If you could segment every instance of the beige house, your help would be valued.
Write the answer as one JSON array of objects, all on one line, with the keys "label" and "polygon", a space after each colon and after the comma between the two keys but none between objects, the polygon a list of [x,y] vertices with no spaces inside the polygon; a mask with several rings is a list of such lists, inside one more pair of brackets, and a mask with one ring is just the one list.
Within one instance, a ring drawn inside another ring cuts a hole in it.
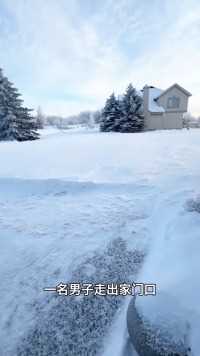
[{"label": "beige house", "polygon": [[175,84],[165,90],[161,90],[157,88],[147,85],[143,88],[144,110],[145,126],[145,130],[168,129],[181,129],[183,126],[183,113],[187,112],[188,106],[188,100],[192,93],[190,93],[179,85]]}]

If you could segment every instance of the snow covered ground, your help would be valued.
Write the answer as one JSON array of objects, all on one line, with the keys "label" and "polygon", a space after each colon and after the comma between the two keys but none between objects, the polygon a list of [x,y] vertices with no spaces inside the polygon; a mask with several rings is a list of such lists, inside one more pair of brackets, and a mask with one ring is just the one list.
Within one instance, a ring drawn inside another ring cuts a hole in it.
[{"label": "snow covered ground", "polygon": [[[194,211],[188,211],[187,201],[199,196],[200,167],[199,163],[200,151],[200,130],[162,131],[133,134],[101,133],[91,130],[59,131],[55,129],[43,132],[41,140],[21,143],[11,142],[0,143],[0,226],[1,233],[0,246],[1,257],[0,262],[1,277],[0,282],[1,297],[0,312],[0,356],[15,355],[70,355],[111,355],[111,348],[116,356],[125,355],[127,333],[124,315],[127,307],[128,299],[116,297],[105,302],[103,297],[83,299],[56,296],[52,293],[44,292],[42,288],[54,286],[61,282],[90,280],[90,283],[122,280],[126,281],[133,280],[156,283],[160,289],[168,292],[180,302],[191,323],[191,342],[195,356],[199,356],[199,346],[198,334],[200,326],[200,308],[198,304],[198,295],[200,291],[199,272],[199,257],[200,245],[199,234],[200,214]],[[141,297],[140,307],[145,310],[147,298]]]}]

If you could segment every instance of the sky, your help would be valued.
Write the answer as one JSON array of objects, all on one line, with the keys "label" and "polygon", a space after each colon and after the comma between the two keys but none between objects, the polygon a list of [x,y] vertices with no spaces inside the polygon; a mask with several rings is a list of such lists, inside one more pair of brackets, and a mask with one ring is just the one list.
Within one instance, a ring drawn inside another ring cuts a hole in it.
[{"label": "sky", "polygon": [[0,0],[0,67],[4,69],[4,74],[12,81],[22,94],[26,105],[35,109],[40,105],[44,113],[48,114],[68,116],[86,110],[94,110],[102,108],[107,97],[114,91],[117,95],[123,93],[130,82],[139,90],[146,84],[153,85],[165,89],[176,82],[192,93],[190,100],[189,111],[194,115],[200,115],[200,0],[194,0],[44,0]]}]

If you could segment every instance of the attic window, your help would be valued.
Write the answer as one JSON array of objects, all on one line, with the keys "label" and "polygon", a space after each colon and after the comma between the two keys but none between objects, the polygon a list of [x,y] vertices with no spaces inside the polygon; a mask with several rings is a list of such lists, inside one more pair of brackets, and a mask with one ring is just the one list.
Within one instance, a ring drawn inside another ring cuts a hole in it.
[{"label": "attic window", "polygon": [[175,96],[171,96],[173,97],[169,97],[167,103],[167,108],[170,109],[175,109],[179,108],[180,104],[180,98]]}]

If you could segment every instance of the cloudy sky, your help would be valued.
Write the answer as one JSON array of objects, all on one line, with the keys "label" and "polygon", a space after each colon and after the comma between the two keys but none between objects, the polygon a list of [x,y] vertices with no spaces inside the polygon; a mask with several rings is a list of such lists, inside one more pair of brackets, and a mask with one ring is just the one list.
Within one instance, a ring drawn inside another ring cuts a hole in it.
[{"label": "cloudy sky", "polygon": [[190,101],[190,111],[196,115],[200,115],[200,0],[0,0],[0,65],[4,70],[5,74],[12,80],[22,93],[26,104],[34,108],[41,105],[45,113],[68,115],[84,110],[101,108],[106,98],[111,92],[122,93],[130,81],[139,89],[147,83],[164,89],[176,81],[194,95]]}]

